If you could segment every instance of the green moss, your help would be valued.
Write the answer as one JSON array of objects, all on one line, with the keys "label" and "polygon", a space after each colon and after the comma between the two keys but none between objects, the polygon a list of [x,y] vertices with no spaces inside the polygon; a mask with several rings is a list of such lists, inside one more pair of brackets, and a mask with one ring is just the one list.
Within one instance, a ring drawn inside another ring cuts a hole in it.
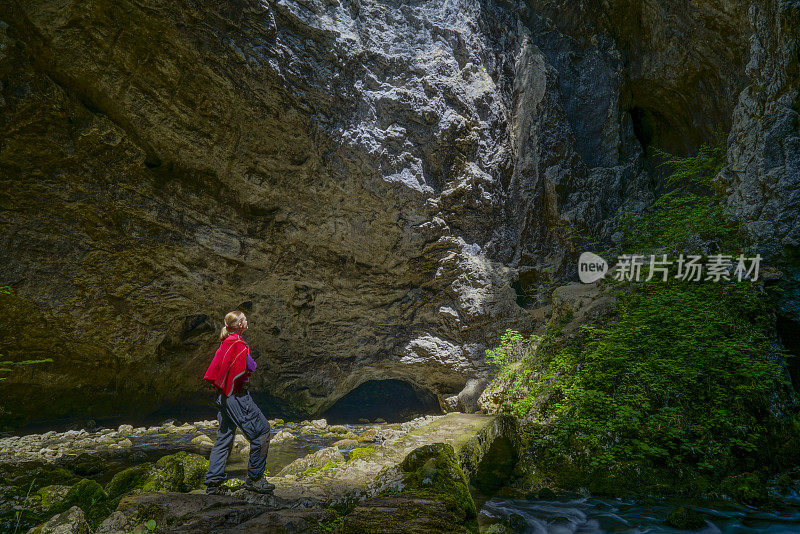
[{"label": "green moss", "polygon": [[141,488],[144,493],[157,492],[186,492],[201,488],[208,469],[208,460],[197,454],[182,452],[162,457],[156,463],[143,483]]},{"label": "green moss", "polygon": [[325,470],[337,468],[344,464],[339,461],[330,461],[323,465],[324,466],[319,466],[311,467],[303,471],[301,475],[307,476],[311,474]]},{"label": "green moss", "polygon": [[666,520],[667,525],[683,530],[694,530],[702,528],[706,526],[706,522],[704,516],[696,511],[680,506],[670,512],[670,513]]},{"label": "green moss", "polygon": [[115,474],[111,481],[107,483],[105,490],[110,498],[116,498],[131,492],[136,489],[141,489],[149,474],[153,466],[153,463],[146,463],[128,468]]},{"label": "green moss", "polygon": [[50,464],[35,463],[25,463],[17,465],[5,464],[0,467],[0,485],[5,486],[15,486],[24,487],[26,492],[29,487],[34,491],[47,486],[54,485],[72,485],[80,479],[77,476],[68,470],[62,467],[55,467]]},{"label": "green moss", "polygon": [[60,485],[51,485],[40,489],[35,493],[41,507],[45,509],[49,509],[59,504],[64,501],[68,492],[68,486]]},{"label": "green moss", "polygon": [[346,461],[349,463],[359,459],[365,459],[369,457],[373,452],[373,448],[369,447],[358,447],[360,448],[355,448],[350,451],[349,459]]},{"label": "green moss", "polygon": [[449,444],[435,443],[420,447],[410,452],[399,466],[405,473],[401,495],[412,495],[428,497],[446,503],[451,510],[467,522],[475,519],[477,515],[476,507],[468,488],[468,481],[457,461],[453,447]]},{"label": "green moss", "polygon": [[244,479],[234,478],[225,480],[221,485],[232,489],[236,489],[244,485],[245,483]]},{"label": "green moss", "polygon": [[100,484],[93,480],[83,479],[71,487],[69,491],[63,499],[58,502],[47,511],[46,515],[51,516],[65,511],[74,506],[80,507],[83,511],[89,524],[93,529],[97,527],[101,521],[111,513],[113,509],[107,495]]}]

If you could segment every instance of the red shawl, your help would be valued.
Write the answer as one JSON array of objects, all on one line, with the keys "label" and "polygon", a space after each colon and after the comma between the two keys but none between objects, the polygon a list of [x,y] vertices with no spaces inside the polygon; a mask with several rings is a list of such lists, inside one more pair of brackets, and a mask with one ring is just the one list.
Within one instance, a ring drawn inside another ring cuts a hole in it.
[{"label": "red shawl", "polygon": [[246,360],[249,348],[238,334],[229,334],[220,344],[210,365],[203,378],[226,396],[230,395],[233,390],[236,379],[244,375],[246,371]]}]

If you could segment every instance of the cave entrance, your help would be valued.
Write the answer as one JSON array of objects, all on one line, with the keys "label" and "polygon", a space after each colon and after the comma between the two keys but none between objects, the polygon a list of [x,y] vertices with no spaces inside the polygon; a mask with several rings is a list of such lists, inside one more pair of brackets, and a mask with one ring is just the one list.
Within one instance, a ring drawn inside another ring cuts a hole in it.
[{"label": "cave entrance", "polygon": [[371,380],[363,383],[340,399],[322,415],[331,424],[356,423],[360,420],[367,419],[372,422],[379,418],[389,422],[402,422],[424,414],[440,414],[441,410],[435,395],[431,393],[420,389],[402,380],[391,379],[387,380]]}]

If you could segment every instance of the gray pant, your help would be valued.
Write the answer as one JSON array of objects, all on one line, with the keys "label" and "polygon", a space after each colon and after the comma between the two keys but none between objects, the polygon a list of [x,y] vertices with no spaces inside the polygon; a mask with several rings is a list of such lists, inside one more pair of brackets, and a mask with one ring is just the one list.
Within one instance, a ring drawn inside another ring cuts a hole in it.
[{"label": "gray pant", "polygon": [[226,397],[220,393],[217,397],[216,402],[220,409],[218,413],[219,428],[217,437],[210,454],[209,463],[209,468],[206,478],[205,484],[216,484],[227,478],[225,467],[233,445],[237,426],[241,429],[246,438],[250,443],[250,453],[247,474],[254,479],[259,479],[265,471],[268,448],[270,439],[270,424],[250,395],[249,391],[245,390]]}]

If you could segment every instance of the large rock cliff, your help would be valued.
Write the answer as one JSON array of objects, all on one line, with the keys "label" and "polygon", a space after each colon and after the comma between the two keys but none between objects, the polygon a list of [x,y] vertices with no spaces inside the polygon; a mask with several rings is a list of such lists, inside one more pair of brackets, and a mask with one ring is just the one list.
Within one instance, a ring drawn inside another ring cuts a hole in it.
[{"label": "large rock cliff", "polygon": [[54,363],[15,370],[3,384],[3,417],[10,421],[73,414],[129,413],[196,396],[225,312],[238,308],[249,314],[249,341],[259,363],[255,387],[296,408],[317,414],[366,381],[397,379],[444,400],[487,373],[483,350],[507,327],[532,328],[538,289],[571,278],[584,235],[612,238],[612,213],[625,202],[642,208],[661,184],[648,157],[649,146],[687,153],[719,131],[729,132],[729,164],[721,178],[735,207],[777,262],[798,261],[798,1],[794,0],[659,2],[628,0],[543,1],[207,0],[181,1],[31,0],[0,5],[0,200],[4,265],[0,351],[12,360],[51,357]]}]

